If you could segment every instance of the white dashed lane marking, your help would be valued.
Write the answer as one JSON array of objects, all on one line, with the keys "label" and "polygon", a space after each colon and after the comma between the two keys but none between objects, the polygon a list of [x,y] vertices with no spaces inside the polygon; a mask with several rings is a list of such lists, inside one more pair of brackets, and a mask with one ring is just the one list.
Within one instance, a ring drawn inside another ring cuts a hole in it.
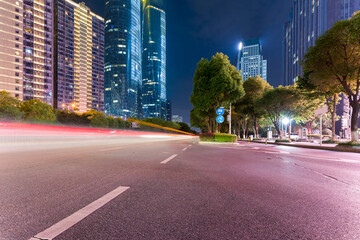
[{"label": "white dashed lane marking", "polygon": [[46,239],[50,240],[53,239],[85,218],[115,198],[130,188],[121,186],[95,201],[83,208],[66,218],[55,224],[44,231],[36,235],[29,240],[40,239]]},{"label": "white dashed lane marking", "polygon": [[161,162],[161,164],[165,164],[169,162],[178,156],[179,155],[175,154],[165,160]]}]

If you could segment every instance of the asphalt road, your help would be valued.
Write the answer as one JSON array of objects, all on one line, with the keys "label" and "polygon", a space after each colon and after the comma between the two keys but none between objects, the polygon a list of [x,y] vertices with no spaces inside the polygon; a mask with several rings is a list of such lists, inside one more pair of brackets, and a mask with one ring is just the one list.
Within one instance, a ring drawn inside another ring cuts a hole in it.
[{"label": "asphalt road", "polygon": [[313,239],[360,240],[360,155],[355,153],[344,153],[302,149],[282,146],[270,146],[242,143],[238,145],[199,145],[196,138],[151,136],[108,136],[60,138],[49,136],[35,142],[3,144],[0,148],[0,240],[44,239],[49,238],[69,240],[74,239],[88,240],[129,239],[279,239]]}]

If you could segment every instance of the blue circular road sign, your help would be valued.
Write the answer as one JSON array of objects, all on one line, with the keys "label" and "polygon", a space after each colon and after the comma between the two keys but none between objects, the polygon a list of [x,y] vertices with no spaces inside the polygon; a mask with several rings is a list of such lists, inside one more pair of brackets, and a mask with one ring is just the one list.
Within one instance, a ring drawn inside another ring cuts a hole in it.
[{"label": "blue circular road sign", "polygon": [[221,124],[221,122],[222,124],[225,120],[223,116],[218,116],[216,119],[217,122]]},{"label": "blue circular road sign", "polygon": [[217,111],[217,115],[221,116],[224,115],[225,111],[223,108],[218,108],[220,109],[217,109],[216,113]]}]

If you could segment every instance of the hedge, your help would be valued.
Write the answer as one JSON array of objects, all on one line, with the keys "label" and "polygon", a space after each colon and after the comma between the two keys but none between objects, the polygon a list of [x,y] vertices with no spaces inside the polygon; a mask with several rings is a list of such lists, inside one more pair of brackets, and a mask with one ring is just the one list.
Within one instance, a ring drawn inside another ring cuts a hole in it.
[{"label": "hedge", "polygon": [[351,142],[347,142],[339,143],[338,146],[343,147],[360,147],[360,142],[356,142],[350,141]]},{"label": "hedge", "polygon": [[200,139],[201,141],[212,142],[237,142],[237,137],[238,136],[229,134],[215,133],[216,134],[210,133],[206,133],[204,134],[200,134]]}]

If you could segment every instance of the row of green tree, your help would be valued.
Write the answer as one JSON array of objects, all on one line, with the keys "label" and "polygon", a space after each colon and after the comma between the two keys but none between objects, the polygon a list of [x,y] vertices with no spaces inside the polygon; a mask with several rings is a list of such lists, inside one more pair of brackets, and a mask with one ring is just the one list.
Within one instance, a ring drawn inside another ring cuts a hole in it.
[{"label": "row of green tree", "polygon": [[280,122],[283,117],[287,117],[293,119],[298,123],[304,124],[315,117],[314,112],[322,102],[306,92],[299,89],[294,86],[283,87],[281,86],[274,88],[264,80],[258,76],[249,78],[243,81],[239,71],[231,65],[228,57],[218,52],[210,61],[203,59],[199,62],[194,77],[194,87],[191,99],[194,108],[191,113],[191,124],[202,129],[205,132],[212,132],[227,131],[227,124],[218,124],[216,121],[216,109],[220,107],[229,108],[232,103],[232,119],[235,121],[239,136],[246,136],[250,128],[256,138],[259,138],[259,128],[271,125],[276,129],[279,136],[282,136]]},{"label": "row of green tree", "polygon": [[[18,99],[11,96],[11,94],[5,91],[0,91],[0,119],[13,120],[23,120],[32,122],[53,123],[57,122],[61,124],[83,126],[87,126],[104,128],[125,129],[133,128],[131,121],[126,121],[121,118],[108,117],[103,113],[98,111],[92,110],[82,113],[78,113],[67,110],[55,110],[49,105],[39,100],[35,99],[23,102]],[[149,123],[186,132],[193,133],[188,124],[181,122],[176,123],[156,118],[149,118],[142,121]],[[145,130],[156,130],[153,128],[139,125],[135,127]]]},{"label": "row of green tree", "polygon": [[342,92],[348,98],[352,109],[351,122],[351,141],[358,141],[358,122],[360,106],[359,92],[360,88],[360,14],[355,14],[351,19],[338,22],[317,40],[315,46],[309,49],[303,61],[304,73],[295,85],[291,86],[273,88],[265,81],[259,77],[251,77],[243,81],[239,71],[231,65],[227,56],[217,53],[211,60],[203,59],[198,63],[194,78],[194,88],[191,97],[191,101],[194,107],[191,113],[191,125],[199,128],[206,132],[216,132],[226,129],[226,124],[220,125],[216,123],[216,109],[220,107],[228,107],[232,104],[232,113],[236,120],[237,129],[246,132],[251,128],[257,138],[259,135],[259,126],[266,126],[271,124],[281,137],[281,119],[285,117],[295,120],[297,124],[304,126],[309,122],[314,122],[316,118],[314,111],[326,104],[331,116],[331,123],[332,137],[335,138],[335,122],[339,119],[336,115],[336,108]]}]

